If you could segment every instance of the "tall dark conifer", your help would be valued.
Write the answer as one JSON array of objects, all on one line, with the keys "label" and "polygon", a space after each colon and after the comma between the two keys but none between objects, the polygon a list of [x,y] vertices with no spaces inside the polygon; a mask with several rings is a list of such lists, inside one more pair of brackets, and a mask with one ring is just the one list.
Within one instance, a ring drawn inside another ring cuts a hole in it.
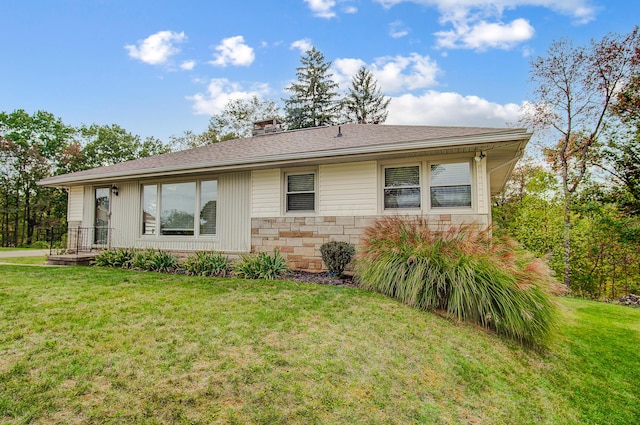
[{"label": "tall dark conifer", "polygon": [[347,116],[349,121],[361,124],[376,124],[383,123],[386,119],[388,114],[387,109],[391,99],[384,96],[378,87],[377,82],[370,71],[366,68],[363,65],[354,76],[351,81],[351,85],[343,101],[344,111]]},{"label": "tall dark conifer", "polygon": [[336,99],[338,95],[337,91],[338,84],[331,79],[332,75],[329,71],[331,61],[325,61],[324,55],[313,46],[301,59],[301,66],[296,70],[297,81],[291,84],[287,89],[291,94],[290,98],[285,100],[285,110],[286,116],[285,120],[289,129],[294,129],[314,127],[334,124],[336,122],[340,103]]}]

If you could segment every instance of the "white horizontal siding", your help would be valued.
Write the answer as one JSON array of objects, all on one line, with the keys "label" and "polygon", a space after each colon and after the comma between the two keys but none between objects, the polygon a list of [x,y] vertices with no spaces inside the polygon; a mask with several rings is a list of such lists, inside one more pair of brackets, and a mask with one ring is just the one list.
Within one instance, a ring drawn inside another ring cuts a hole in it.
[{"label": "white horizontal siding", "polygon": [[319,166],[319,215],[347,216],[362,215],[375,215],[377,211],[377,166],[375,161],[324,165]]},{"label": "white horizontal siding", "polygon": [[84,190],[84,186],[74,186],[69,188],[68,197],[67,222],[81,222],[83,219],[83,214]]},{"label": "white horizontal siding", "polygon": [[251,217],[277,217],[281,215],[281,173],[280,169],[271,169],[269,170],[263,170],[253,171],[251,175]]}]

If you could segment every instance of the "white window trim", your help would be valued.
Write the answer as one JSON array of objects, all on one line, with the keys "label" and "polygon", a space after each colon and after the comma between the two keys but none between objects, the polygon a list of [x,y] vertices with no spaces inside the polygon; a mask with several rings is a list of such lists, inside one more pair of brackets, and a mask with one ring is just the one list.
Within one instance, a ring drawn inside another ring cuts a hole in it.
[{"label": "white window trim", "polygon": [[111,219],[113,207],[113,195],[111,185],[93,185],[92,188],[92,196],[93,200],[91,229],[93,229],[92,234],[91,246],[101,246],[104,244],[98,244],[96,241],[96,232],[95,234],[97,228],[96,223],[97,218],[96,211],[96,203],[97,199],[96,194],[97,190],[102,189],[107,190],[108,196],[108,202],[109,208],[107,212],[107,229],[107,233],[108,237],[113,237],[113,235],[108,235],[111,231],[112,223]]},{"label": "white window trim", "polygon": [[[421,158],[417,161],[414,159],[401,159],[382,161],[378,162],[378,192],[379,196],[378,209],[380,214],[387,215],[444,214],[477,214],[477,191],[476,164],[473,158],[466,156],[462,157],[458,156],[448,156],[441,158]],[[471,203],[471,207],[438,207],[432,208],[430,196],[431,180],[431,165],[438,164],[448,164],[450,163],[469,163],[470,167]],[[420,172],[421,208],[406,208],[384,209],[384,186],[385,169],[406,166],[414,166],[419,164]]]},{"label": "white window trim", "polygon": [[[466,214],[475,213],[477,202],[475,171],[474,161],[468,158],[451,158],[453,159],[439,160],[434,160],[426,161],[426,167],[425,165],[426,175],[425,184],[426,188],[425,193],[427,210],[432,213],[446,214],[453,213],[464,213]],[[469,163],[471,202],[471,206],[449,207],[432,207],[431,202],[431,166],[441,164],[453,164],[456,163]]]},{"label": "white window trim", "polygon": [[[417,212],[421,212],[424,208],[425,197],[424,192],[424,184],[425,180],[423,175],[424,173],[424,161],[414,162],[384,163],[380,168],[380,205],[382,213],[401,214],[414,214]],[[420,197],[420,207],[416,208],[385,208],[385,178],[387,168],[394,168],[411,167],[413,166],[418,166]]]},{"label": "white window trim", "polygon": [[[291,216],[302,216],[317,215],[318,213],[319,202],[318,169],[316,168],[298,168],[296,169],[288,169],[282,170],[282,177],[281,185],[282,189],[281,204],[284,215]],[[293,175],[303,175],[306,174],[313,174],[314,178],[314,210],[306,210],[288,211],[287,199],[288,191],[288,176]]]},{"label": "white window trim", "polygon": [[[199,240],[216,241],[219,237],[219,217],[216,212],[216,233],[213,235],[200,235],[200,222],[199,215],[201,208],[201,183],[205,181],[215,181],[219,183],[219,177],[212,176],[198,179],[182,179],[157,181],[141,182],[139,186],[140,196],[139,231],[138,229],[139,237],[143,240],[161,240],[182,241],[186,242],[190,241]],[[163,235],[160,228],[161,224],[160,216],[162,209],[162,184],[169,184],[190,183],[194,181],[196,186],[195,190],[194,235]],[[143,228],[144,200],[144,186],[156,186],[156,234],[143,234]],[[216,201],[219,202],[219,184]]]}]

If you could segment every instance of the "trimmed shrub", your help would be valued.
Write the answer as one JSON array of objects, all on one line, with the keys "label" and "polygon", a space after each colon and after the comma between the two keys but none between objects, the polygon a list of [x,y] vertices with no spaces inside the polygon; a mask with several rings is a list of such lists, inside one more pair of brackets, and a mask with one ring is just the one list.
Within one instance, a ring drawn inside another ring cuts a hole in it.
[{"label": "trimmed shrub", "polygon": [[233,264],[233,272],[238,277],[248,279],[264,279],[273,280],[281,278],[289,271],[286,265],[286,261],[277,250],[272,256],[264,252],[258,254],[253,256],[249,255],[242,256],[239,261]]},{"label": "trimmed shrub", "polygon": [[94,265],[99,266],[126,268],[130,267],[132,258],[133,258],[135,251],[128,249],[117,248],[102,251],[94,258],[93,263]]},{"label": "trimmed shrub", "polygon": [[553,283],[546,266],[520,249],[513,241],[505,238],[492,238],[490,231],[480,231],[474,226],[456,227],[440,232],[430,230],[427,222],[422,218],[407,220],[397,217],[387,217],[377,221],[365,231],[364,251],[356,263],[355,270],[359,286],[397,298],[410,305],[427,310],[441,310],[458,319],[478,324],[522,343],[533,345],[541,345],[552,330],[555,316],[555,307],[546,289]]},{"label": "trimmed shrub", "polygon": [[188,275],[211,276],[226,276],[231,268],[231,264],[228,258],[220,253],[214,252],[206,252],[202,251],[193,253],[186,258],[181,267]]},{"label": "trimmed shrub", "polygon": [[323,244],[320,248],[322,259],[331,274],[342,276],[346,267],[352,260],[355,254],[355,247],[347,242],[332,241]]}]

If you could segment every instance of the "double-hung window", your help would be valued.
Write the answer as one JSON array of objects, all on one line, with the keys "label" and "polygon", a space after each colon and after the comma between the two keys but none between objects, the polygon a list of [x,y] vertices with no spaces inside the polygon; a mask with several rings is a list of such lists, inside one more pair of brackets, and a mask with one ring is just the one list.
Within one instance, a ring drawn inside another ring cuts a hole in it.
[{"label": "double-hung window", "polygon": [[421,208],[420,169],[419,165],[410,165],[412,166],[384,167],[384,209],[415,208]]},{"label": "double-hung window", "polygon": [[470,162],[460,162],[456,163],[430,164],[430,198],[431,208],[448,208],[471,207],[472,203]]},{"label": "double-hung window", "polygon": [[288,173],[286,176],[286,212],[311,211],[315,211],[315,173]]},{"label": "double-hung window", "polygon": [[217,180],[208,180],[206,181],[199,181],[153,184],[142,185],[143,210],[142,215],[142,235],[177,236],[212,236],[216,234],[217,192]]}]

